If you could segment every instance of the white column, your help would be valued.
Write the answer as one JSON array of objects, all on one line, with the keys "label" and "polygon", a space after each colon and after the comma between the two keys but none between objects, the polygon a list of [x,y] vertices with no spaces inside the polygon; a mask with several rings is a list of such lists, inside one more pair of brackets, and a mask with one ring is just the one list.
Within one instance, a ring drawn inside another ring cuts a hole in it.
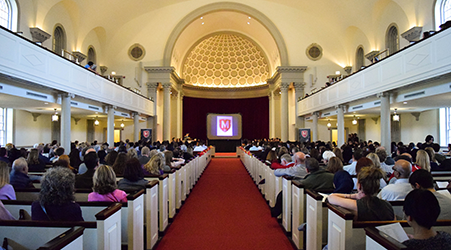
[{"label": "white column", "polygon": [[148,128],[152,128],[152,141],[156,141],[155,140],[157,133],[157,100],[157,93],[158,83],[156,82],[149,82],[147,83],[148,91],[148,98],[152,100],[154,103],[154,111],[153,109],[154,116],[149,118],[148,119]]},{"label": "white column", "polygon": [[138,113],[134,113],[133,115],[134,121],[134,142],[136,142],[140,139],[139,136],[140,138],[140,134],[139,119],[140,117]]},{"label": "white column", "polygon": [[304,118],[298,115],[299,110],[298,109],[298,101],[303,97],[304,93],[304,89],[305,83],[304,83],[297,82],[293,84],[295,89],[295,115],[296,117],[295,122],[296,124],[295,129],[296,127],[295,135],[295,139],[296,137],[298,141],[299,139],[299,129],[305,127]]},{"label": "white column", "polygon": [[71,100],[74,95],[69,93],[66,93],[61,95],[61,125],[60,129],[61,135],[61,145],[65,150],[65,154],[69,154],[71,149]]},{"label": "white column", "polygon": [[269,137],[271,138],[275,138],[275,115],[274,117],[275,105],[274,93],[275,92],[271,91],[269,93],[268,99],[269,97],[269,111],[270,133]]},{"label": "white column", "polygon": [[167,140],[170,141],[171,139],[171,123],[170,125],[171,119],[171,106],[170,102],[171,102],[170,96],[171,88],[171,83],[163,83],[164,95],[163,119],[163,140]]},{"label": "white column", "polygon": [[288,139],[288,128],[289,124],[288,115],[288,90],[290,83],[282,83],[280,84],[281,94],[281,141],[285,143]]},{"label": "white column", "polygon": [[313,112],[312,119],[313,124],[312,127],[312,141],[314,142],[318,140],[318,112]]},{"label": "white column", "polygon": [[177,96],[177,132],[176,137],[178,138],[182,138],[182,132],[183,128],[182,124],[183,116],[182,109],[183,111],[183,101],[182,103],[183,96],[181,92],[182,91],[178,91]]},{"label": "white column", "polygon": [[390,108],[390,94],[388,93],[380,93],[377,95],[379,99],[380,97],[381,103],[381,112],[381,118],[380,122],[381,134],[381,145],[384,146],[388,153],[390,152],[391,144],[391,139]]},{"label": "white column", "polygon": [[115,107],[111,106],[108,106],[107,109],[108,113],[107,124],[107,143],[108,143],[110,147],[114,147],[114,117],[115,117],[114,113]]},{"label": "white column", "polygon": [[337,131],[337,143],[338,147],[341,147],[345,142],[345,133],[344,114],[344,108],[346,108],[342,105],[338,105],[337,108],[337,124],[338,122]]}]

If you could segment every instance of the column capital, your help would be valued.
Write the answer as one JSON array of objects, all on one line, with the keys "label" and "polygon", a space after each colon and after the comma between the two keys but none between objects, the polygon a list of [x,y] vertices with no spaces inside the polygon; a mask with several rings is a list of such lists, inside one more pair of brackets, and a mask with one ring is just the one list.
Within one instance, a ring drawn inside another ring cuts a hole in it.
[{"label": "column capital", "polygon": [[154,88],[155,90],[158,86],[158,82],[147,82],[146,84],[148,88],[149,89]]},{"label": "column capital", "polygon": [[345,111],[346,107],[346,105],[336,105],[335,107],[337,110],[340,109],[344,111]]},{"label": "column capital", "polygon": [[73,99],[74,97],[75,99],[75,94],[71,93],[61,92],[62,93],[58,93],[58,96],[62,98],[65,97],[69,97]]},{"label": "column capital", "polygon": [[282,82],[281,84],[280,82],[280,87],[281,91],[288,91],[290,84],[291,83],[286,82]]},{"label": "column capital", "polygon": [[293,83],[293,84],[296,92],[303,91],[306,84],[307,83],[301,82],[297,82]]},{"label": "column capital", "polygon": [[172,84],[170,83],[162,83],[162,88],[163,86],[164,90],[170,90],[172,88]]},{"label": "column capital", "polygon": [[391,95],[391,93],[389,92],[381,92],[376,94],[377,98],[390,97]]},{"label": "column capital", "polygon": [[312,117],[313,116],[319,117],[320,113],[319,111],[316,111],[312,113]]},{"label": "column capital", "polygon": [[105,105],[104,110],[105,108],[105,112],[108,112],[109,110],[113,110],[117,109],[117,107],[113,105]]}]

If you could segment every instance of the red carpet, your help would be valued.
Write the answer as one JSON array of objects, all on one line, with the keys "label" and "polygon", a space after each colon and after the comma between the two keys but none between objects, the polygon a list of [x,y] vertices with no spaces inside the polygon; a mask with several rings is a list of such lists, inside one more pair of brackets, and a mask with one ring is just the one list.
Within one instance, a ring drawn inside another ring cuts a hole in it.
[{"label": "red carpet", "polygon": [[216,152],[215,155],[215,157],[219,158],[223,157],[230,158],[236,157],[235,158],[237,157],[236,152]]},{"label": "red carpet", "polygon": [[269,208],[239,159],[229,158],[213,158],[211,162],[198,182],[158,246],[158,250],[169,249],[269,249],[294,249],[275,219],[271,217]]}]

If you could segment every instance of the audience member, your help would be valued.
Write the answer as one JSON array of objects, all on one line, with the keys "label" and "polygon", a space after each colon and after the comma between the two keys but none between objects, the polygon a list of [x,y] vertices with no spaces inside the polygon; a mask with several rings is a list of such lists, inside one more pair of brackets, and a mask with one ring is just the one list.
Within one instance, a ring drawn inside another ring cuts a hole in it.
[{"label": "audience member", "polygon": [[0,221],[3,220],[16,220],[16,218],[14,218],[11,214],[4,206],[4,205],[0,199]]},{"label": "audience member", "polygon": [[145,175],[149,174],[152,175],[161,175],[165,172],[163,170],[165,162],[164,155],[161,153],[158,152],[152,156],[148,163],[147,163],[143,166]]},{"label": "audience member", "polygon": [[149,155],[150,151],[151,150],[147,147],[143,147],[141,151],[141,155],[138,159],[141,165],[145,165],[150,159]]},{"label": "audience member", "polygon": [[351,193],[353,189],[354,185],[354,184],[351,177],[348,172],[343,170],[343,164],[341,160],[337,157],[332,157],[331,159],[330,157],[327,167],[327,171],[331,172],[334,176],[333,182],[335,190],[332,192],[337,193]]},{"label": "audience member", "polygon": [[88,201],[99,201],[122,202],[127,202],[127,195],[124,191],[117,189],[116,176],[115,172],[114,172],[113,168],[106,165],[100,165],[96,170],[93,177],[93,192],[88,195]]},{"label": "audience member", "polygon": [[300,181],[304,186],[305,189],[310,189],[318,191],[319,190],[333,190],[334,188],[333,180],[335,175],[325,170],[320,170],[319,163],[316,159],[312,158],[307,158],[305,161],[305,166],[308,174],[306,175],[304,179]]},{"label": "audience member", "polygon": [[344,161],[342,152],[340,148],[336,147],[335,147],[332,152],[334,153],[336,157],[337,157],[341,160],[344,165],[345,162]]},{"label": "audience member", "polygon": [[416,160],[415,164],[412,164],[412,172],[414,172],[419,169],[423,169],[429,172],[431,171],[431,162],[428,153],[424,150],[421,149],[417,151]]},{"label": "audience member", "polygon": [[122,176],[125,168],[128,157],[126,153],[119,153],[112,167],[116,175],[118,175]]},{"label": "audience member", "polygon": [[[451,197],[449,193],[445,194],[440,191],[438,192],[434,189],[433,178],[430,172],[424,169],[420,169],[411,174],[409,178],[409,182],[413,189],[420,189],[427,190],[433,193],[437,199],[439,203],[441,210],[440,214],[438,218],[440,220],[451,220]],[[449,191],[444,191],[447,192]]]},{"label": "audience member", "polygon": [[9,158],[7,156],[7,152],[6,148],[2,147],[0,149],[0,161],[2,161],[8,164],[10,164]]},{"label": "audience member", "polygon": [[118,183],[118,188],[126,192],[130,192],[137,191],[143,189],[145,189],[148,182],[148,181],[144,179],[143,170],[140,163],[138,159],[134,158],[130,158],[126,163],[126,167],[124,171],[124,177]]},{"label": "audience member", "polygon": [[392,166],[391,166],[386,163],[387,157],[387,153],[384,147],[380,146],[381,147],[377,147],[375,152],[379,158],[380,162],[380,167],[386,174],[385,176],[391,175],[393,173]]},{"label": "audience member", "polygon": [[75,188],[85,188],[89,189],[93,187],[93,177],[95,172],[95,168],[99,166],[99,163],[97,155],[95,152],[88,152],[84,157],[84,162],[87,169],[85,173],[76,176],[75,179]]},{"label": "audience member", "polygon": [[34,187],[32,183],[32,181],[28,175],[28,167],[27,163],[25,159],[21,157],[13,162],[12,170],[10,174],[10,184],[15,188],[13,189],[22,188],[32,188]]},{"label": "audience member", "polygon": [[113,166],[118,155],[118,152],[114,150],[113,150],[109,152],[105,158],[106,165],[111,166]]},{"label": "audience member", "polygon": [[15,190],[11,184],[9,184],[9,180],[10,176],[8,164],[3,161],[0,161],[0,200],[16,200]]},{"label": "audience member", "polygon": [[27,162],[29,171],[45,171],[45,168],[46,164],[40,157],[39,159],[39,154],[38,149],[34,148],[32,149],[31,149],[27,159]]},{"label": "audience member", "polygon": [[277,169],[274,171],[274,175],[278,177],[285,176],[283,175],[290,176],[299,178],[303,178],[307,175],[307,171],[305,167],[305,154],[301,152],[299,152],[295,154],[295,165],[291,167],[283,169]]},{"label": "audience member", "polygon": [[292,157],[288,154],[283,154],[280,159],[281,163],[279,163],[276,161],[273,162],[270,167],[272,168],[270,169],[283,169],[293,167],[295,164],[295,162],[292,162]]},{"label": "audience member", "polygon": [[376,195],[380,186],[380,180],[383,174],[380,169],[366,167],[361,169],[358,175],[358,180],[357,189],[358,193],[354,194],[342,194],[334,193],[329,196],[328,199],[331,204],[341,206],[350,210],[355,214],[354,220],[367,221],[376,221],[393,220],[395,217],[393,209],[389,202],[379,199]]},{"label": "audience member", "polygon": [[415,189],[406,196],[403,207],[405,215],[406,215],[408,224],[413,228],[413,234],[408,241],[401,242],[410,249],[423,250],[443,250],[451,249],[451,235],[447,233],[433,230],[432,228],[440,214],[441,209],[435,196],[430,191],[419,189]]},{"label": "audience member", "polygon": [[75,176],[68,168],[50,168],[44,175],[41,181],[41,189],[39,197],[39,200],[32,203],[32,220],[59,221],[83,221],[82,212],[79,204],[75,202],[74,189]]},{"label": "audience member", "polygon": [[393,167],[394,173],[396,180],[393,184],[390,184],[385,187],[379,192],[378,197],[384,200],[391,201],[404,200],[406,196],[412,189],[409,183],[408,179],[410,175],[412,166],[408,161],[404,160],[398,160]]},{"label": "audience member", "polygon": [[352,163],[349,165],[343,167],[343,169],[349,173],[351,175],[355,175],[357,174],[356,169],[356,165],[358,160],[363,157],[363,152],[361,149],[357,148],[354,151],[353,155],[352,153]]}]

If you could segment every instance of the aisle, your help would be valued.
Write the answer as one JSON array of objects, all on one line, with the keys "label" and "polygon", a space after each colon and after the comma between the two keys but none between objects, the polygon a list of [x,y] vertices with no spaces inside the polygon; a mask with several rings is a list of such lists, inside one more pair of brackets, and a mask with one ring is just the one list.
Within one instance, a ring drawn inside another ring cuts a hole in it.
[{"label": "aisle", "polygon": [[265,201],[238,158],[213,158],[210,164],[198,182],[158,246],[157,250],[168,249],[276,249],[294,249],[275,219],[270,216],[270,212]]}]

